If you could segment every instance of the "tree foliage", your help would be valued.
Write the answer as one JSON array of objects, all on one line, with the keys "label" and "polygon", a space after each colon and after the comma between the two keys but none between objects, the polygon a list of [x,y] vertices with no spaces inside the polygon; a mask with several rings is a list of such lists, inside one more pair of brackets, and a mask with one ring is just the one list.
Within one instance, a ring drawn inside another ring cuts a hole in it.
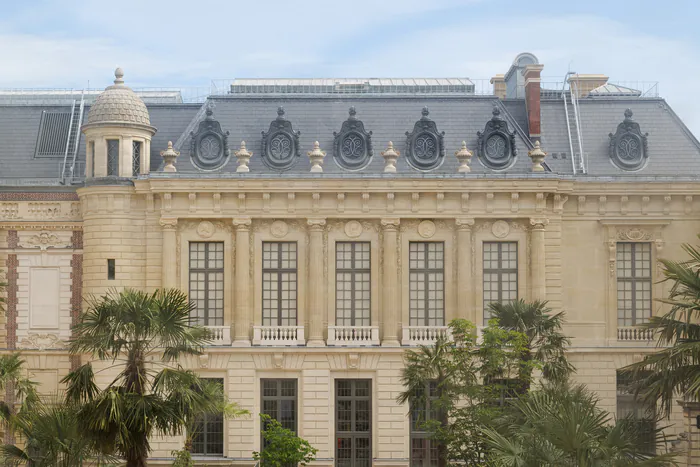
[{"label": "tree foliage", "polygon": [[638,394],[653,405],[658,402],[664,415],[668,416],[679,395],[694,401],[700,401],[700,249],[686,243],[683,248],[689,258],[683,261],[660,260],[663,266],[664,281],[672,283],[668,298],[658,300],[670,307],[670,311],[661,316],[653,316],[644,327],[654,332],[657,339],[657,345],[664,348],[645,356],[643,360],[625,368],[638,382]]},{"label": "tree foliage", "polygon": [[[639,452],[639,438],[645,434],[640,432],[639,426],[628,419],[613,420],[611,415],[598,407],[598,399],[583,386],[570,386],[566,384],[550,384],[522,396],[512,402],[512,411],[507,412],[505,423],[497,428],[487,427],[483,429],[490,452],[488,464],[497,467],[609,467],[638,466],[664,466],[675,465],[670,454],[655,455]],[[664,443],[662,428],[657,428],[652,434],[660,448]]]},{"label": "tree foliage", "polygon": [[283,467],[291,465],[307,465],[315,460],[315,456],[318,450],[312,447],[309,442],[301,438],[294,432],[285,428],[276,420],[265,414],[260,414],[261,423],[264,428],[262,431],[263,443],[264,446],[261,452],[253,452],[253,459],[259,461],[263,467]]},{"label": "tree foliage", "polygon": [[87,309],[74,329],[74,337],[69,347],[72,355],[89,354],[102,362],[100,371],[117,372],[116,378],[104,387],[98,387],[92,363],[87,363],[73,371],[62,381],[67,384],[66,401],[78,406],[78,415],[84,434],[94,440],[101,452],[118,455],[125,459],[127,467],[144,467],[151,448],[149,441],[153,435],[181,435],[200,413],[224,413],[230,417],[242,412],[234,405],[227,403],[220,385],[203,379],[193,372],[180,366],[176,361],[181,357],[201,354],[203,346],[210,341],[209,333],[204,327],[191,325],[190,315],[194,307],[185,294],[176,289],[147,293],[128,289],[121,292],[113,291],[102,297],[89,299]]}]

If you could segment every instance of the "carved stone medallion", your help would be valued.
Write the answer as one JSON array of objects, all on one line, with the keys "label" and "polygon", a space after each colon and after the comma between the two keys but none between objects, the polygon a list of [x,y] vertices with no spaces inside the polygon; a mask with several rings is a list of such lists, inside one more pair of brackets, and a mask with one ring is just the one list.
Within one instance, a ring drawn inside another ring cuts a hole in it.
[{"label": "carved stone medallion", "polygon": [[288,232],[289,228],[286,222],[280,220],[276,220],[271,224],[270,229],[270,234],[277,238],[282,238],[286,236]]},{"label": "carved stone medallion", "polygon": [[215,232],[215,225],[208,221],[203,221],[198,224],[196,231],[198,235],[202,238],[208,239],[208,238],[212,237]]},{"label": "carved stone medallion", "polygon": [[434,235],[436,231],[436,227],[433,221],[427,220],[423,220],[425,221],[420,222],[417,228],[418,233],[421,237],[426,238],[430,238]]},{"label": "carved stone medallion", "polygon": [[360,236],[363,230],[361,223],[355,220],[351,220],[345,224],[344,230],[346,235],[351,238],[356,238]]},{"label": "carved stone medallion", "polygon": [[508,235],[510,231],[510,227],[508,223],[502,220],[494,222],[492,226],[492,234],[497,238],[504,238]]}]

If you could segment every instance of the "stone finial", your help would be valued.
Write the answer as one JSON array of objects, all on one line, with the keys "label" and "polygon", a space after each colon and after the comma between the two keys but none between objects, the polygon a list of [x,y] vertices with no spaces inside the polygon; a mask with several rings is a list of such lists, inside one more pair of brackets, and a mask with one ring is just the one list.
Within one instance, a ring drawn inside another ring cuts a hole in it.
[{"label": "stone finial", "polygon": [[175,162],[180,153],[178,151],[174,150],[172,141],[168,141],[168,146],[167,150],[159,152],[164,159],[165,165],[162,171],[167,172],[176,172]]},{"label": "stone finial", "polygon": [[397,173],[396,164],[397,160],[400,155],[399,151],[394,150],[393,141],[390,141],[386,150],[380,153],[385,160],[384,173]]},{"label": "stone finial", "polygon": [[528,152],[528,156],[532,159],[532,172],[542,172],[545,170],[542,164],[546,156],[548,154],[541,149],[539,140],[535,142],[535,146],[532,150]]},{"label": "stone finial", "polygon": [[114,73],[115,75],[114,85],[122,85],[124,84],[123,75],[124,77],[124,72],[122,68],[121,67],[117,67]]},{"label": "stone finial", "polygon": [[245,141],[241,141],[240,149],[234,152],[238,162],[238,166],[236,172],[242,173],[246,173],[250,171],[248,164],[253,154],[252,152],[247,151]]},{"label": "stone finial", "polygon": [[472,153],[468,149],[465,141],[462,141],[460,150],[455,152],[455,156],[460,164],[458,171],[460,173],[469,173],[471,170],[469,165],[472,157]]},{"label": "stone finial", "polygon": [[326,152],[321,150],[319,142],[315,140],[312,151],[306,152],[312,165],[310,172],[315,173],[319,173],[323,172],[322,165],[323,165],[323,161],[326,155]]}]

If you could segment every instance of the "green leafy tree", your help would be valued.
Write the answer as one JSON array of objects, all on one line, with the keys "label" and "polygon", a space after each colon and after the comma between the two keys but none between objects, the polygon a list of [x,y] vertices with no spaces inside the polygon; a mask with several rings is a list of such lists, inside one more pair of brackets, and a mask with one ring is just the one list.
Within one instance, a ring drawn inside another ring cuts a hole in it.
[{"label": "green leafy tree", "polygon": [[630,373],[637,382],[638,394],[649,403],[654,405],[658,403],[662,413],[668,416],[679,395],[693,401],[700,401],[700,249],[685,243],[683,247],[689,258],[683,261],[660,260],[664,268],[663,273],[666,281],[672,283],[668,298],[657,300],[670,306],[670,311],[663,315],[651,317],[644,327],[652,331],[657,338],[657,345],[663,349],[646,355],[642,361],[626,367],[624,371]]},{"label": "green leafy tree", "polygon": [[285,428],[276,420],[265,414],[260,414],[261,423],[264,428],[262,432],[263,442],[264,448],[259,452],[253,452],[253,459],[259,461],[263,467],[283,467],[291,465],[307,465],[315,460],[317,449],[313,448],[308,441],[301,438],[294,432]]},{"label": "green leafy tree", "polygon": [[66,400],[79,406],[78,415],[84,434],[94,440],[103,453],[118,455],[126,460],[127,467],[145,467],[150,449],[149,439],[154,435],[181,435],[198,413],[219,413],[229,405],[224,400],[220,385],[199,378],[194,372],[186,370],[177,364],[177,358],[189,355],[199,355],[211,336],[204,327],[191,325],[190,314],[195,307],[180,290],[161,290],[149,293],[127,289],[121,292],[113,291],[102,297],[88,299],[87,308],[73,329],[74,333],[69,352],[74,355],[88,354],[104,362],[105,370],[116,373],[115,379],[104,388],[97,387],[92,363],[88,363],[71,372],[63,381],[67,385]]},{"label": "green leafy tree", "polygon": [[[507,422],[498,428],[488,427],[483,429],[489,449],[489,465],[493,467],[611,467],[636,466],[664,466],[675,465],[672,454],[667,453],[659,455],[642,453],[638,448],[641,437],[650,435],[640,431],[631,419],[613,420],[610,414],[598,407],[598,399],[583,386],[572,387],[565,384],[553,384],[521,396],[512,403],[513,410],[506,415]],[[663,446],[662,427],[653,432],[659,447]]]},{"label": "green leafy tree", "polygon": [[[564,318],[564,312],[554,314],[545,301],[538,301],[528,302],[521,299],[509,302],[489,304],[492,317],[498,320],[498,325],[503,328],[523,333],[527,338],[519,358],[524,361],[534,359],[542,363],[542,374],[546,380],[565,382],[575,370],[566,357],[566,347],[570,345],[570,339],[562,333],[562,326]],[[524,364],[521,373],[518,377],[520,385],[519,392],[523,393],[529,390],[532,368]]]},{"label": "green leafy tree", "polygon": [[[484,330],[481,342],[477,346],[476,327],[464,319],[450,322],[451,338],[438,338],[434,345],[408,350],[404,353],[405,366],[402,372],[403,391],[397,399],[400,404],[409,403],[413,426],[430,433],[432,441],[437,443],[439,467],[447,466],[451,460],[458,460],[469,466],[482,465],[486,450],[485,440],[481,431],[488,421],[499,417],[503,407],[494,403],[503,389],[499,381],[512,374],[521,374],[523,365],[530,367],[537,364],[535,360],[522,361],[518,359],[526,340],[524,334],[499,328],[496,319]],[[432,410],[432,416],[424,417],[428,401]],[[432,394],[427,389],[432,383],[434,390]]]}]

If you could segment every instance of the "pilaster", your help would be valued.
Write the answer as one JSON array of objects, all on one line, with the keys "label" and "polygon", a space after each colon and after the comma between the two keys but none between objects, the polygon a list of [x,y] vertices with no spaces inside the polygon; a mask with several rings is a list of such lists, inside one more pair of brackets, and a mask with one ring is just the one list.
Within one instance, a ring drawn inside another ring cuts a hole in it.
[{"label": "pilaster", "polygon": [[311,347],[315,347],[324,346],[323,333],[324,313],[324,288],[318,284],[319,280],[324,276],[324,244],[323,239],[326,222],[325,218],[309,218],[307,221],[309,236],[309,266],[308,270],[309,298],[309,339],[307,345]]},{"label": "pilaster", "polygon": [[545,248],[545,229],[550,220],[546,218],[530,218],[531,230],[531,255],[530,259],[531,265],[531,299],[544,301],[546,298],[546,287]]},{"label": "pilaster", "polygon": [[472,322],[476,322],[476,312],[474,307],[469,304],[470,296],[474,293],[472,267],[472,229],[475,223],[474,218],[457,218],[455,222],[457,233],[457,305],[456,316],[460,318],[466,318]]},{"label": "pilaster", "polygon": [[383,263],[382,278],[383,293],[382,300],[382,315],[383,327],[382,346],[393,347],[397,347],[401,345],[398,338],[399,297],[398,276],[398,269],[396,266],[398,263],[397,251],[398,247],[398,232],[401,219],[395,218],[380,219],[383,232],[382,265]]},{"label": "pilaster", "polygon": [[162,228],[163,235],[162,254],[162,288],[166,289],[177,287],[177,227],[178,219],[162,217],[159,222]]},{"label": "pilaster", "polygon": [[246,347],[251,345],[249,332],[252,321],[252,313],[250,309],[250,295],[252,289],[250,279],[250,229],[252,222],[250,217],[237,217],[233,219],[233,223],[235,230],[235,268],[234,272],[235,276],[234,293],[235,298],[234,319],[234,339],[233,346],[238,347]]}]

